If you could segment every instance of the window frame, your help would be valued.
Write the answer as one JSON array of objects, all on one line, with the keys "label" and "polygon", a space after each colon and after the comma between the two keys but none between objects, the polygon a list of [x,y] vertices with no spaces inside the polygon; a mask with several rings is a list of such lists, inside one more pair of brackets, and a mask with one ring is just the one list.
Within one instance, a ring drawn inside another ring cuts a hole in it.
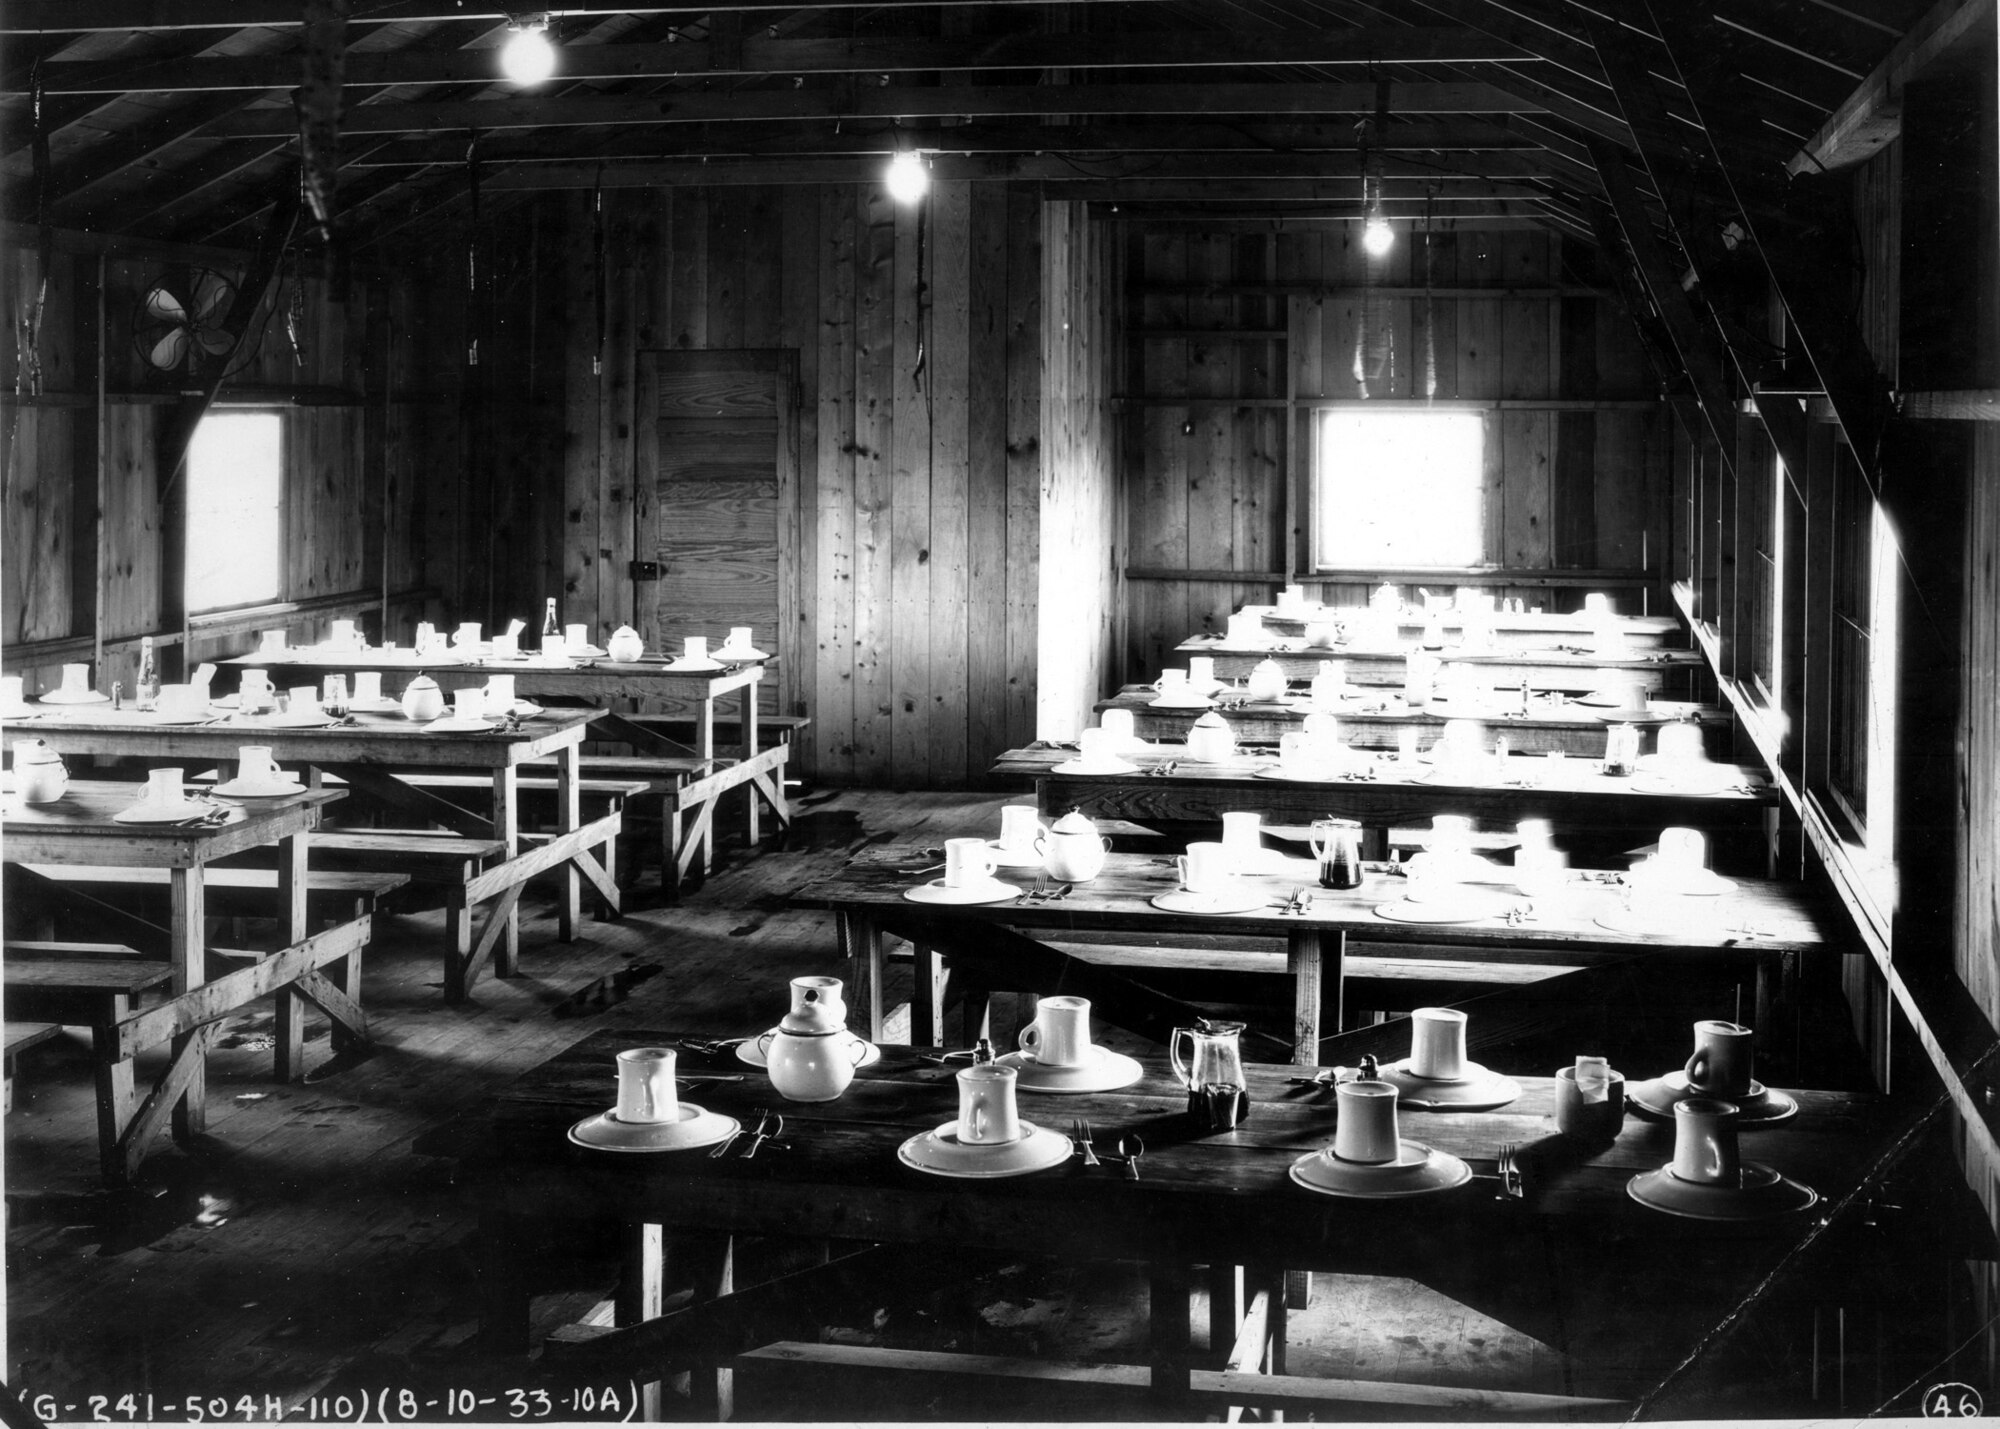
[{"label": "window frame", "polygon": [[[1429,401],[1417,399],[1335,399],[1299,404],[1307,416],[1307,458],[1301,492],[1304,518],[1299,534],[1301,571],[1315,578],[1333,578],[1351,574],[1368,577],[1477,575],[1502,568],[1495,554],[1495,514],[1488,506],[1497,464],[1495,411],[1491,403],[1475,401]],[[1326,495],[1322,488],[1323,427],[1327,416],[1341,413],[1474,416],[1480,421],[1481,460],[1479,484],[1481,561],[1471,564],[1428,565],[1386,560],[1369,564],[1335,565],[1319,561],[1319,522]]]},{"label": "window frame", "polygon": [[278,553],[274,590],[270,595],[224,605],[205,606],[196,604],[190,585],[195,564],[191,545],[195,538],[195,519],[192,465],[193,439],[189,443],[188,468],[182,473],[182,511],[181,608],[190,622],[198,622],[284,603],[290,598],[285,552],[289,549],[293,525],[291,508],[294,425],[291,408],[270,403],[212,404],[195,428],[216,418],[268,415],[277,421],[277,457],[274,548]]}]

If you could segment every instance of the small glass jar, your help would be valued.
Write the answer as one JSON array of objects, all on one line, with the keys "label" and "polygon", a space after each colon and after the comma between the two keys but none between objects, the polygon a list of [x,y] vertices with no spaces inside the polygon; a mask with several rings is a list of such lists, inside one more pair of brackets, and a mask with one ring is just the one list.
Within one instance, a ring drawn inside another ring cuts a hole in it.
[{"label": "small glass jar", "polygon": [[337,673],[327,675],[324,680],[321,703],[324,712],[335,717],[345,717],[350,709],[346,675]]}]

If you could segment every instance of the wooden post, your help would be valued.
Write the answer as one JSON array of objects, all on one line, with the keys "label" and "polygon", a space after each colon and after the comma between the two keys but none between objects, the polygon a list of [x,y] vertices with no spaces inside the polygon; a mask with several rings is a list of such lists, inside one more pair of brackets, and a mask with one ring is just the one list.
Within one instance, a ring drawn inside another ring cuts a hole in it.
[{"label": "wooden post", "polygon": [[[173,968],[172,990],[177,998],[205,983],[205,898],[204,869],[197,867],[170,869],[170,958]],[[183,1096],[173,1110],[174,1135],[182,1140],[205,1131],[205,1058],[190,1073]],[[173,1040],[172,1054],[178,1059],[200,1032],[178,1034]]]},{"label": "wooden post", "polygon": [[[514,765],[494,770],[492,777],[493,797],[492,823],[494,837],[503,843],[502,862],[512,860],[519,851],[519,804],[518,771]],[[509,903],[505,916],[506,925],[494,962],[494,975],[504,977],[517,976],[519,964],[519,922],[518,899]]]},{"label": "wooden post", "polygon": [[[284,943],[288,946],[304,940],[308,933],[307,909],[309,840],[305,834],[295,834],[279,841],[277,893],[281,926],[285,929]],[[305,1073],[305,999],[289,986],[276,991],[275,1076],[279,1082],[302,1081]]]},{"label": "wooden post", "polygon": [[[665,1247],[663,1228],[659,1223],[630,1223],[621,1228],[621,1274],[614,1300],[614,1325],[628,1327],[661,1315],[664,1303]],[[643,1411],[639,1417],[647,1422],[658,1422],[661,1417],[661,1387],[658,1381],[650,1381],[639,1387]]]},{"label": "wooden post", "polygon": [[[573,744],[557,751],[556,823],[559,833],[571,833],[581,826],[580,788],[581,770],[581,744]],[[575,941],[580,917],[580,873],[574,863],[566,861],[561,868],[561,887],[558,906],[559,936],[563,942]]]}]

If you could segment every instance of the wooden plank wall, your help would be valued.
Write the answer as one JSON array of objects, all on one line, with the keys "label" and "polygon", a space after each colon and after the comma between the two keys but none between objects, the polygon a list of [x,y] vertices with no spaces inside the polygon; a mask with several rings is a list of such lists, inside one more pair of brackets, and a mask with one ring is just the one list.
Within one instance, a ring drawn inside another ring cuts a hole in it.
[{"label": "wooden plank wall", "polygon": [[[1040,699],[1037,648],[1048,581],[1059,579],[1074,628],[1108,628],[1110,491],[1104,362],[1115,345],[1102,337],[1106,243],[1089,237],[1080,211],[1043,203],[1034,186],[979,182],[937,184],[923,214],[891,205],[879,187],[721,187],[604,194],[607,310],[611,315],[597,374],[590,196],[539,198],[506,216],[503,227],[517,234],[538,214],[550,250],[583,257],[537,271],[536,286],[567,284],[571,306],[561,358],[561,507],[546,520],[565,618],[606,628],[631,620],[635,602],[625,563],[651,547],[651,496],[634,484],[634,353],[647,348],[781,350],[797,354],[796,475],[779,493],[781,635],[774,696],[782,710],[814,717],[801,749],[807,771],[824,780],[938,788],[981,783],[995,753],[1036,737],[1038,717],[1064,728],[1084,716],[1104,667],[1077,663],[1062,694]],[[1055,516],[1073,547],[1097,543],[1087,582],[1074,548],[1045,573],[1045,523]],[[512,605],[539,608],[538,570],[516,564]],[[1089,645],[1065,624],[1065,663],[1090,659]],[[1064,412],[1051,434],[1044,384],[1056,382]],[[1066,286],[1060,305],[1043,300],[1052,273]],[[1061,263],[1048,259],[1045,229],[1060,234]]]},{"label": "wooden plank wall", "polygon": [[[1653,397],[1654,382],[1628,323],[1613,301],[1592,297],[1443,297],[1429,300],[1429,355],[1423,299],[1369,297],[1363,286],[1543,288],[1590,286],[1592,257],[1566,250],[1561,239],[1535,231],[1438,233],[1429,243],[1402,241],[1382,261],[1365,258],[1355,230],[1260,236],[1177,231],[1128,234],[1134,394],[1148,399],[1128,415],[1125,485],[1132,566],[1269,573],[1286,570],[1287,543],[1300,541],[1300,516],[1286,517],[1288,459],[1302,475],[1310,469],[1311,414],[1300,408],[1288,458],[1284,414],[1288,378],[1297,401],[1361,399],[1353,361],[1365,310],[1373,348],[1386,330],[1392,362],[1366,389],[1371,399],[1423,397],[1433,355],[1436,399],[1607,403],[1600,409],[1521,408],[1490,417],[1489,545],[1495,564],[1532,570],[1663,570],[1670,422],[1661,409],[1610,405]],[[1131,679],[1156,673],[1173,646],[1193,631],[1219,629],[1230,610],[1273,594],[1269,578],[1251,581],[1129,582],[1124,656]],[[1582,591],[1503,588],[1533,604],[1580,605]],[[1361,600],[1366,583],[1314,582],[1329,601]],[[1272,286],[1293,292],[1199,291],[1201,283]],[[1621,598],[1637,610],[1640,594],[1628,589]]]},{"label": "wooden plank wall", "polygon": [[[146,371],[133,342],[133,314],[147,288],[166,275],[186,272],[187,262],[139,250],[107,257],[104,264],[106,403],[102,426],[107,488],[101,519],[97,509],[98,258],[86,243],[63,238],[52,258],[42,332],[43,400],[13,401],[16,354],[11,341],[0,354],[0,457],[6,579],[0,595],[0,629],[8,672],[27,675],[31,691],[55,680],[61,657],[40,665],[24,643],[90,636],[100,613],[107,640],[162,633],[162,512],[157,493],[157,437],[177,382]],[[381,273],[355,279],[344,302],[333,302],[324,279],[288,276],[285,300],[262,329],[254,355],[224,384],[223,399],[249,388],[347,392],[345,403],[294,407],[288,412],[285,558],[281,599],[294,601],[354,594],[353,601],[288,623],[295,639],[314,638],[336,614],[372,616],[379,607],[384,561],[392,591],[449,578],[428,560],[426,534],[439,512],[420,514],[432,455],[410,440],[429,395],[416,384],[427,373],[416,323],[409,322],[410,284]],[[33,247],[0,247],[0,300],[9,327],[40,286],[39,261]],[[195,641],[189,655],[201,660],[246,649],[255,639],[242,634]],[[97,682],[133,681],[137,647],[109,653]],[[95,608],[100,537],[106,572],[103,610]],[[286,322],[294,283],[302,287],[295,324]],[[384,373],[398,399],[383,406]]]}]

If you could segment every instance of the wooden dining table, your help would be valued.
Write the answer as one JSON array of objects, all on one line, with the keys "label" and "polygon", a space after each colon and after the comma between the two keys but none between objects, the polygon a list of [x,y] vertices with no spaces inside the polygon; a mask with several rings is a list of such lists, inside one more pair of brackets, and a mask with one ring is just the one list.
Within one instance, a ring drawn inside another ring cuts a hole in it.
[{"label": "wooden dining table", "polygon": [[[1647,649],[1687,645],[1686,629],[1676,616],[1614,614],[1602,618],[1586,612],[1494,612],[1488,612],[1483,621],[1495,644],[1510,649],[1544,649],[1589,643],[1605,628],[1616,631],[1630,648]],[[1363,607],[1309,607],[1305,615],[1282,613],[1273,605],[1244,605],[1239,612],[1258,615],[1268,631],[1283,637],[1301,637],[1308,620],[1351,623],[1369,614]],[[1427,615],[1407,608],[1396,616],[1396,638],[1415,646],[1429,626]],[[1448,638],[1465,628],[1464,614],[1449,609],[1438,614],[1438,623]]]},{"label": "wooden dining table", "polygon": [[[359,960],[371,936],[367,918],[352,919],[308,937],[307,884],[309,839],[327,806],[346,796],[340,789],[316,789],[282,799],[215,803],[216,819],[196,824],[122,823],[115,816],[136,803],[144,785],[76,779],[59,801],[28,806],[11,792],[0,803],[0,849],[11,866],[88,865],[167,870],[170,912],[167,927],[168,997],[96,1032],[101,1161],[108,1181],[128,1182],[171,1115],[173,1135],[185,1141],[206,1127],[206,1061],[231,1013],[268,994],[278,996],[276,1067],[281,1080],[303,1074],[300,996],[322,1009],[348,1037],[366,1039],[368,1022],[360,1004]],[[219,977],[210,977],[206,885],[209,867],[233,854],[274,844],[280,853],[272,912],[284,931],[283,946]],[[161,1043],[171,1043],[170,1062],[142,1103],[136,1103],[132,1059]],[[338,986],[322,970],[344,962]]]},{"label": "wooden dining table", "polygon": [[[218,714],[201,724],[172,724],[155,715],[88,705],[53,707],[20,725],[64,755],[124,756],[155,767],[182,761],[190,769],[232,770],[241,746],[269,746],[277,763],[303,765],[314,784],[329,775],[414,820],[471,838],[498,840],[504,847],[502,862],[484,871],[467,891],[468,904],[491,903],[485,922],[466,947],[454,949],[453,988],[468,989],[490,957],[502,976],[517,971],[520,942],[518,901],[529,880],[551,870],[559,875],[558,931],[561,941],[573,941],[580,925],[582,883],[587,880],[607,917],[620,912],[620,893],[612,872],[622,815],[616,809],[586,823],[580,810],[580,748],[599,711],[552,707],[535,716],[479,732],[447,732],[394,715],[363,712],[324,727],[287,727],[273,717]],[[548,760],[555,762],[555,833],[528,846],[521,829],[519,780],[524,767]],[[490,813],[476,813],[398,778],[397,772],[438,769],[490,775]]]},{"label": "wooden dining table", "polygon": [[[600,711],[590,738],[627,744],[638,754],[696,760],[695,781],[682,795],[690,836],[666,876],[675,885],[682,867],[699,859],[705,869],[713,866],[714,814],[724,798],[743,792],[749,847],[760,844],[763,814],[767,809],[782,830],[789,830],[792,818],[784,780],[790,749],[783,740],[763,745],[757,702],[766,669],[777,657],[718,663],[716,670],[685,670],[661,656],[622,663],[598,656],[549,663],[532,656],[513,659],[463,656],[455,652],[419,659],[413,651],[332,651],[317,647],[298,647],[276,652],[257,651],[222,662],[226,667],[266,669],[280,687],[293,675],[317,685],[329,674],[382,671],[385,695],[395,696],[419,673],[429,675],[445,692],[484,686],[492,674],[512,675],[518,698],[582,702]],[[614,708],[615,700],[684,701],[690,708],[694,741],[686,745]],[[715,734],[717,710],[733,699],[738,711],[739,742],[733,752],[719,751]]]},{"label": "wooden dining table", "polygon": [[[1579,702],[1573,698],[1533,698],[1524,711],[1517,699],[1445,700],[1414,707],[1386,687],[1363,687],[1347,698],[1323,708],[1337,720],[1342,741],[1356,748],[1395,749],[1402,729],[1417,729],[1426,748],[1437,738],[1448,720],[1471,719],[1484,725],[1483,742],[1488,750],[1502,737],[1517,754],[1560,754],[1597,760],[1604,754],[1610,725],[1633,720],[1633,713]],[[1275,700],[1251,700],[1240,688],[1218,692],[1210,705],[1193,708],[1157,705],[1153,686],[1132,684],[1094,706],[1099,719],[1110,709],[1131,711],[1137,736],[1149,740],[1185,741],[1188,729],[1211,707],[1225,719],[1239,742],[1277,744],[1284,734],[1303,730],[1307,715],[1321,709],[1301,690]],[[1650,747],[1658,724],[1688,721],[1700,726],[1709,757],[1721,760],[1731,752],[1732,716],[1724,707],[1692,701],[1653,700],[1637,719]]]},{"label": "wooden dining table", "polygon": [[[1699,651],[1661,648],[1631,651],[1625,658],[1598,656],[1586,648],[1571,650],[1501,649],[1475,652],[1449,647],[1432,652],[1450,673],[1489,687],[1516,689],[1524,680],[1532,691],[1590,692],[1609,680],[1667,698],[1690,698],[1695,694],[1708,667]],[[1198,655],[1213,658],[1215,675],[1229,679],[1247,676],[1262,660],[1274,660],[1289,680],[1309,680],[1330,661],[1344,662],[1348,684],[1367,686],[1403,686],[1412,645],[1370,650],[1349,645],[1316,648],[1296,639],[1277,638],[1242,644],[1221,635],[1196,635],[1175,646],[1174,655],[1181,662]]]},{"label": "wooden dining table", "polygon": [[1713,962],[1722,958],[1751,960],[1758,970],[1757,1021],[1770,1023],[1804,957],[1829,948],[1818,906],[1800,885],[1739,878],[1727,894],[1696,900],[1654,925],[1625,919],[1625,888],[1620,875],[1573,870],[1560,892],[1528,901],[1517,894],[1507,868],[1495,864],[1491,882],[1466,886],[1486,915],[1459,921],[1405,921],[1407,880],[1394,865],[1372,864],[1360,888],[1344,892],[1320,888],[1314,860],[1267,855],[1269,871],[1235,880],[1257,905],[1238,912],[1173,911],[1152,901],[1180,886],[1174,859],[1114,852],[1095,879],[1069,885],[1059,898],[1034,898],[1035,872],[1002,869],[998,880],[1022,891],[1006,901],[954,905],[912,902],[905,894],[935,874],[940,848],[886,843],[790,893],[793,906],[834,911],[848,967],[848,1002],[857,1027],[878,1038],[884,1030],[887,939],[903,938],[916,950],[911,1040],[942,1044],[946,967],[957,968],[975,1003],[986,991],[1069,992],[1091,997],[1102,1017],[1155,1040],[1193,1015],[1189,1008],[1105,963],[1056,946],[1079,932],[1129,934],[1123,965],[1173,967],[1180,959],[1170,940],[1187,935],[1267,939],[1282,947],[1292,984],[1293,1038],[1264,1050],[1312,1066],[1323,1038],[1343,1027],[1345,960],[1354,942],[1422,950],[1452,949],[1471,959],[1541,950],[1556,954],[1629,953]]},{"label": "wooden dining table", "polygon": [[[1188,1122],[1185,1090],[1158,1057],[1141,1057],[1142,1079],[1120,1090],[1059,1097],[1020,1093],[1022,1117],[1059,1135],[1087,1117],[1101,1165],[1075,1157],[1019,1177],[941,1179],[900,1163],[898,1146],[955,1118],[957,1067],[909,1047],[890,1046],[834,1102],[783,1102],[761,1078],[703,1084],[703,1074],[742,1072],[729,1047],[716,1052],[686,1029],[600,1031],[525,1074],[496,1098],[487,1143],[464,1152],[456,1178],[478,1204],[482,1330],[496,1352],[526,1351],[530,1281],[518,1247],[551,1225],[616,1225],[624,1259],[614,1327],[555,1331],[542,1364],[569,1350],[578,1378],[646,1379],[695,1370],[695,1418],[727,1417],[730,1367],[780,1365],[1002,1373],[1153,1397],[1152,1415],[1193,1420],[1244,1405],[1342,1417],[1612,1417],[1633,1406],[1605,1398],[1309,1378],[1287,1374],[1285,1273],[1311,1270],[1413,1278],[1574,1352],[1562,1323],[1593,1295],[1645,1298],[1690,1276],[1714,1314],[1620,1353],[1670,1367],[1817,1223],[1812,1213],[1712,1223],[1655,1212],[1629,1198],[1627,1183],[1671,1159],[1672,1126],[1630,1113],[1612,1144],[1586,1149],[1554,1133],[1552,1080],[1499,1063],[1521,1086],[1519,1099],[1490,1112],[1403,1112],[1401,1134],[1465,1161],[1475,1178],[1450,1190],[1401,1199],[1361,1200],[1314,1193],[1291,1180],[1291,1166],[1330,1147],[1335,1123],[1331,1088],[1295,1085],[1292,1066],[1248,1065],[1249,1118],[1234,1131],[1204,1136]],[[1139,1364],[980,1358],[769,1337],[840,1286],[864,1247],[870,1242],[903,1285],[961,1282],[986,1256],[1142,1262],[1151,1283],[1149,1346]],[[753,1157],[696,1150],[621,1156],[568,1144],[565,1129],[613,1104],[616,1054],[646,1045],[679,1047],[683,1098],[752,1125],[763,1107],[785,1113],[784,1149]],[[1745,1137],[1745,1155],[1808,1185],[1830,1206],[1859,1186],[1903,1124],[1886,1098],[1800,1089],[1796,1121]],[[742,1294],[731,1276],[729,1236],[815,1236],[834,1242],[828,1265]],[[1190,1289],[1204,1275],[1211,1292],[1208,1354],[1192,1347]],[[670,1267],[694,1278],[694,1299],[661,1319]],[[1114,1150],[1126,1133],[1144,1140],[1135,1181]],[[1496,1178],[1501,1147],[1513,1147],[1519,1195]]]},{"label": "wooden dining table", "polygon": [[1442,814],[1471,815],[1482,827],[1511,829],[1523,818],[1548,818],[1557,831],[1646,845],[1667,826],[1691,826],[1708,834],[1717,867],[1729,873],[1747,867],[1771,875],[1781,796],[1763,775],[1742,766],[1719,767],[1734,782],[1691,789],[1652,775],[1609,776],[1595,760],[1516,755],[1491,760],[1492,775],[1475,783],[1428,762],[1372,754],[1348,777],[1310,780],[1280,777],[1275,758],[1256,752],[1211,763],[1191,760],[1184,746],[1162,744],[1126,755],[1127,771],[1085,774],[1069,768],[1078,755],[1068,748],[1031,747],[1006,751],[994,763],[995,776],[1033,784],[1041,811],[1051,818],[1075,807],[1091,817],[1119,819],[1185,834],[1191,826],[1217,824],[1226,811],[1256,811],[1274,823],[1307,824],[1316,817],[1340,816],[1361,822],[1371,857],[1386,857],[1388,832]]}]

